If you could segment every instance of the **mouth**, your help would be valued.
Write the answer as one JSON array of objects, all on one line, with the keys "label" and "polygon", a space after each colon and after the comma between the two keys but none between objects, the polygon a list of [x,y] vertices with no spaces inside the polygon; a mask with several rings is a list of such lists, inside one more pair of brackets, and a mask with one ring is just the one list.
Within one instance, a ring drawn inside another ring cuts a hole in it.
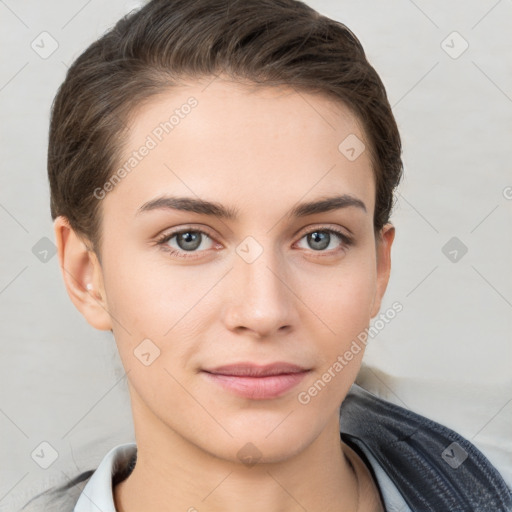
[{"label": "mouth", "polygon": [[311,370],[294,364],[283,362],[278,362],[266,365],[256,365],[252,363],[240,363],[222,366],[210,369],[203,369],[202,372],[207,379],[227,391],[243,398],[255,400],[266,400],[276,398],[285,394],[300,383]]}]

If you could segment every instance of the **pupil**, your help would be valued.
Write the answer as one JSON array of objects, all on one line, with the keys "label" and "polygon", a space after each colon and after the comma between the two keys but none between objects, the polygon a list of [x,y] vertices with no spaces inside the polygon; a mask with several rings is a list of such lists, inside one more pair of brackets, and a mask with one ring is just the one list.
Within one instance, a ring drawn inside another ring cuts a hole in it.
[{"label": "pupil", "polygon": [[[328,233],[320,232],[314,232],[309,235],[310,239],[310,241],[312,241],[314,250],[315,249],[325,249],[329,244],[330,240],[330,236]],[[320,245],[315,247],[314,244],[318,244]],[[323,236],[323,241],[322,239]]]},{"label": "pupil", "polygon": [[190,232],[186,232],[178,235],[177,242],[181,249],[186,250],[193,250],[198,248],[201,240],[199,233]]}]

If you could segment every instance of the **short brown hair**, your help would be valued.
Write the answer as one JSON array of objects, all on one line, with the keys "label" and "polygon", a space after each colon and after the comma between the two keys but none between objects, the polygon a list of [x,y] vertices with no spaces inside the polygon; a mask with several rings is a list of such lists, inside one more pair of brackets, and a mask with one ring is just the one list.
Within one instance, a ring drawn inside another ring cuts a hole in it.
[{"label": "short brown hair", "polygon": [[49,136],[48,167],[51,195],[51,214],[53,219],[60,215],[67,217],[73,229],[92,243],[93,249],[99,254],[101,239],[101,203],[92,192],[107,182],[119,165],[127,121],[137,105],[186,78],[197,79],[225,73],[232,79],[268,86],[287,85],[299,91],[321,93],[342,102],[351,109],[363,127],[369,146],[376,187],[374,226],[376,233],[388,222],[393,205],[393,192],[402,177],[401,140],[383,83],[367,59],[359,40],[345,25],[321,15],[302,2],[294,0],[153,0],[139,10],[126,15],[110,30],[86,49],[70,67],[53,103]]}]

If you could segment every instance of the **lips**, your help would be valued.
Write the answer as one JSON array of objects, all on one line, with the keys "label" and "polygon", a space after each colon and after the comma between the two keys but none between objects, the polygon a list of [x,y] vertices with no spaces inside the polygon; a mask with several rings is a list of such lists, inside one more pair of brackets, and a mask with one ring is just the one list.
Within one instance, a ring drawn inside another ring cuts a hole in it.
[{"label": "lips", "polygon": [[310,370],[294,364],[283,362],[277,362],[272,364],[262,365],[256,365],[252,363],[240,363],[221,366],[203,370],[204,377],[229,392],[244,398],[256,400],[267,400],[282,396],[300,383]]},{"label": "lips", "polygon": [[250,363],[241,363],[222,366],[209,370],[204,370],[213,374],[217,374],[235,376],[261,377],[285,374],[299,373],[307,370],[306,369],[297,365],[283,362],[277,362],[275,363],[260,366]]}]

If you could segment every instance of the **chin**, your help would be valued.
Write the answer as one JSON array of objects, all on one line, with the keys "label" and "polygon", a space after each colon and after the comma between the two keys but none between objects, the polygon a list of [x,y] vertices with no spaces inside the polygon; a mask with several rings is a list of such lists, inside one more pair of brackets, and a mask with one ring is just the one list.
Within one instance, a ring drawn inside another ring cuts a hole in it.
[{"label": "chin", "polygon": [[268,464],[283,462],[295,456],[315,441],[318,436],[317,432],[311,430],[311,423],[306,421],[299,425],[287,420],[283,421],[287,414],[282,414],[279,421],[274,421],[270,429],[266,422],[264,428],[258,428],[253,424],[251,425],[241,421],[238,429],[228,428],[233,437],[221,436],[211,439],[206,450],[215,456],[236,463],[241,463],[249,467],[259,464],[270,463]]}]

